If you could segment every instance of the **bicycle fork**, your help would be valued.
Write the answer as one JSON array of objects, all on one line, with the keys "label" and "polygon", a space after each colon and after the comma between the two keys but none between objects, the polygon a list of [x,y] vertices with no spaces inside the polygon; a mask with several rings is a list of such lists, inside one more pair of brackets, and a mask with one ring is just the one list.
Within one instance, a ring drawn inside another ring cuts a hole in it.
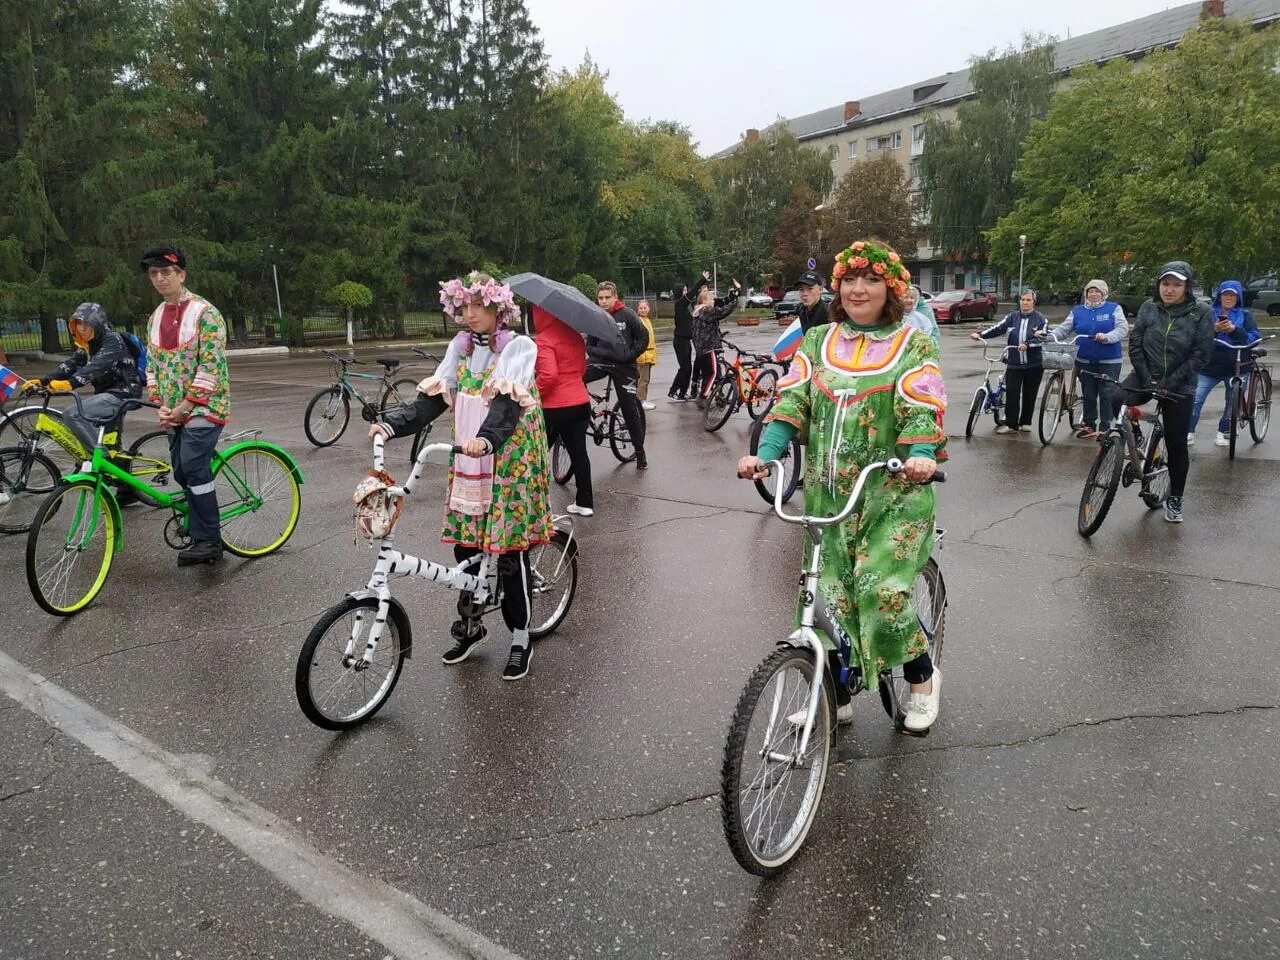
[{"label": "bicycle fork", "polygon": [[[806,528],[813,542],[810,563],[803,579],[803,602],[800,627],[788,636],[787,643],[798,648],[807,647],[814,655],[814,677],[808,701],[805,724],[794,753],[782,753],[768,749],[767,745],[773,742],[773,731],[780,718],[782,691],[781,685],[776,694],[764,740],[766,747],[763,753],[769,760],[799,766],[806,751],[818,710],[819,701],[823,694],[826,670],[826,650],[818,634],[814,628],[818,593],[822,532],[821,528]],[[781,717],[782,722],[789,722],[786,717]]]}]

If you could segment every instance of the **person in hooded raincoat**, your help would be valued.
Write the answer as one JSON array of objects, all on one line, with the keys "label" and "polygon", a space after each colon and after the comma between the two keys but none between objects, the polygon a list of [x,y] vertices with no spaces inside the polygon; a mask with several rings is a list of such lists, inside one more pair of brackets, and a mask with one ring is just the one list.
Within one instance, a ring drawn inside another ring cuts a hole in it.
[{"label": "person in hooded raincoat", "polygon": [[[1214,387],[1235,375],[1237,352],[1223,344],[1249,345],[1262,338],[1251,312],[1243,308],[1243,286],[1237,279],[1222,282],[1215,291],[1213,306],[1215,345],[1209,361],[1199,374],[1193,402],[1187,441],[1188,445],[1194,444],[1196,428],[1206,399]],[[1226,446],[1230,443],[1227,434],[1230,427],[1228,406],[1224,411],[1218,423],[1215,445]],[[1245,390],[1253,364],[1248,362],[1242,368]]]}]

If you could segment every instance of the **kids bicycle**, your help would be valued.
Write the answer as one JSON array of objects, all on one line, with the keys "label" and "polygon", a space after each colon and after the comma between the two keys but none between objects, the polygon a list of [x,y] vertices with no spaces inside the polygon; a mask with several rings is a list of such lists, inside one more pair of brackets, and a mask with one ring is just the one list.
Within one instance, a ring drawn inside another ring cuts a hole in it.
[{"label": "kids bicycle", "polygon": [[[843,509],[829,518],[784,513],[781,483],[775,487],[774,511],[781,520],[803,526],[812,544],[809,563],[803,575],[801,623],[753,672],[735,708],[723,756],[721,779],[721,813],[726,840],[741,867],[754,874],[767,877],[780,871],[799,851],[815,818],[827,775],[836,710],[834,684],[846,685],[854,695],[868,686],[852,653],[852,641],[817,600],[824,528],[843,522],[852,513],[871,474],[880,470],[897,475],[905,466],[897,458],[869,464],[860,471]],[[946,588],[937,561],[931,556],[915,584],[915,605],[934,666],[940,666],[947,603]],[[910,690],[899,666],[876,677],[883,706],[900,730]],[[839,677],[831,676],[823,633],[834,643],[840,662]],[[935,530],[935,546],[940,549],[944,531]],[[765,469],[780,470],[783,464],[772,460]],[[942,471],[936,471],[931,482],[945,481]]]},{"label": "kids bicycle", "polygon": [[1007,390],[1005,372],[1001,373],[993,389],[991,382],[991,372],[996,363],[1005,363],[1005,354],[1009,349],[1018,349],[1012,345],[1004,348],[999,355],[992,356],[984,346],[982,354],[987,364],[983,382],[975,391],[966,423],[965,436],[971,438],[981,415],[991,414],[997,428],[1005,422],[1003,417]]},{"label": "kids bicycle", "polygon": [[[394,522],[405,502],[418,484],[430,453],[462,451],[458,444],[437,443],[424,446],[405,485],[382,489],[384,521],[369,539],[379,548],[372,573],[364,589],[355,590],[323,613],[305,640],[295,666],[295,693],[302,711],[312,723],[329,730],[345,730],[368,720],[384,705],[393,692],[406,659],[412,655],[412,629],[407,611],[390,592],[391,579],[414,576],[464,593],[457,607],[468,635],[481,628],[482,619],[500,607],[503,592],[494,554],[482,553],[451,567],[398,551],[394,546]],[[532,547],[529,558],[532,578],[531,641],[551,634],[566,617],[575,596],[578,578],[578,548],[571,521],[564,517],[555,517],[556,530],[550,542]],[[373,440],[374,472],[382,473],[384,465],[384,440],[380,435]]]},{"label": "kids bicycle", "polygon": [[[116,552],[123,548],[123,514],[115,488],[127,491],[145,503],[173,511],[163,531],[167,545],[179,551],[191,545],[187,525],[189,509],[182,491],[166,492],[172,471],[167,461],[146,455],[144,449],[123,468],[108,452],[105,439],[111,422],[85,418],[79,396],[70,394],[82,419],[98,427],[97,441],[79,471],[64,478],[37,510],[28,534],[25,563],[28,586],[41,609],[58,616],[71,616],[88,606],[106,584]],[[248,559],[276,552],[292,536],[300,513],[302,472],[282,447],[256,439],[258,431],[243,431],[226,439],[232,446],[213,452],[212,471],[219,506],[222,544],[231,553]],[[121,412],[159,405],[131,398]]]},{"label": "kids bicycle", "polygon": [[[758,420],[776,398],[779,375],[776,360],[770,355],[746,353],[723,337],[716,352],[717,377],[707,396],[703,413],[705,429],[710,433],[719,430],[735,412],[745,406],[752,420]],[[736,351],[732,363],[725,363],[722,354],[724,346]]]}]

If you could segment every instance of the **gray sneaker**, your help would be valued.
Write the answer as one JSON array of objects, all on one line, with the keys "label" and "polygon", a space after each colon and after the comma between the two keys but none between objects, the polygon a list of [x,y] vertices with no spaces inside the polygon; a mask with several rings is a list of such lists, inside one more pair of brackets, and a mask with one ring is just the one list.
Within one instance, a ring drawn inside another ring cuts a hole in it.
[{"label": "gray sneaker", "polygon": [[1179,523],[1183,522],[1183,506],[1181,497],[1171,497],[1167,498],[1164,504],[1164,519],[1168,522],[1175,523]]}]

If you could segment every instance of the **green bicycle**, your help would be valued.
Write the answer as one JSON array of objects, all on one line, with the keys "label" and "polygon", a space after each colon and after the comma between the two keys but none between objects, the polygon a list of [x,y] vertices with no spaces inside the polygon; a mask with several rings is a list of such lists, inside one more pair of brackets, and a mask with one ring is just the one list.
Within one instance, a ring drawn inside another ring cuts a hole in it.
[{"label": "green bicycle", "polygon": [[[116,487],[147,504],[173,511],[164,529],[165,542],[177,551],[189,547],[188,508],[181,488],[169,493],[171,477],[166,436],[153,439],[131,456],[127,469],[110,456],[104,438],[110,423],[85,419],[99,427],[97,443],[83,459],[87,470],[66,476],[36,511],[28,536],[25,562],[28,585],[39,606],[51,615],[70,616],[86,608],[104,587],[116,553],[123,548],[123,517]],[[294,460],[280,446],[256,439],[258,431],[245,431],[227,438],[231,446],[213,453],[212,471],[220,510],[221,538],[226,550],[246,559],[272,554],[292,536],[300,515],[302,473]],[[141,400],[130,400],[125,410],[158,406]],[[71,395],[83,419],[83,409],[79,396]],[[163,459],[159,455],[159,438],[166,440]]]}]

